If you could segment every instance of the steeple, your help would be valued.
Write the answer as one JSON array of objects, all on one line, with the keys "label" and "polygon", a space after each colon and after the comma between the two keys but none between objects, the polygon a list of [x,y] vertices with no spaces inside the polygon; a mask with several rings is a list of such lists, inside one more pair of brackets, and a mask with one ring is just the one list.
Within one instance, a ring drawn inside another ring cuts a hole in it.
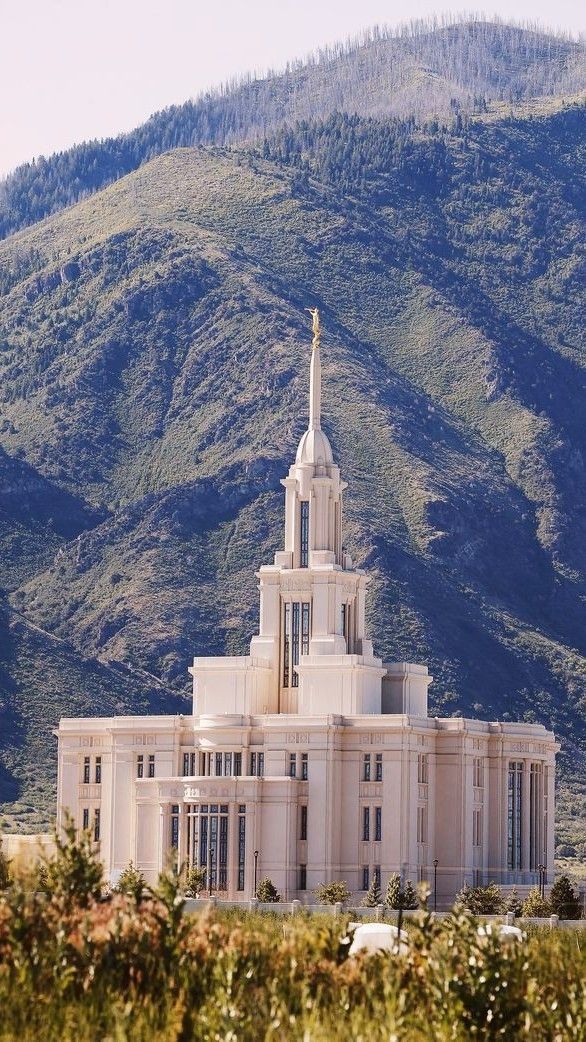
[{"label": "steeple", "polygon": [[300,441],[296,456],[296,464],[327,465],[333,464],[333,453],[328,439],[321,427],[321,325],[318,308],[308,309],[312,317],[312,324],[313,336],[310,369],[310,383],[309,426]]},{"label": "steeple", "polygon": [[319,310],[315,308],[309,310],[313,320],[313,333],[312,352],[310,368],[310,409],[309,430],[321,429],[321,367],[320,346],[321,330]]}]

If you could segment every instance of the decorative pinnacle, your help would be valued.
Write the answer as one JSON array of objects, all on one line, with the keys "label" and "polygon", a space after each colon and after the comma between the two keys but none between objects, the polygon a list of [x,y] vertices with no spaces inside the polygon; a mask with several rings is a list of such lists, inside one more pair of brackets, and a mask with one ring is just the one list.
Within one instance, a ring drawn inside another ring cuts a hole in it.
[{"label": "decorative pinnacle", "polygon": [[312,327],[313,333],[312,352],[310,368],[310,404],[309,429],[321,429],[321,365],[320,346],[321,328],[318,308],[307,309],[312,316]]}]

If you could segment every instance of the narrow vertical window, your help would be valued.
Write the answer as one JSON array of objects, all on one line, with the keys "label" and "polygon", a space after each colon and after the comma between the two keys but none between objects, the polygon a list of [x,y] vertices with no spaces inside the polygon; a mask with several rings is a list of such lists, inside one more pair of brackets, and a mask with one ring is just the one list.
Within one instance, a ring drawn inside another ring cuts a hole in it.
[{"label": "narrow vertical window", "polygon": [[251,752],[250,757],[250,769],[249,774],[252,776],[256,776],[257,770],[257,756],[256,752]]},{"label": "narrow vertical window", "polygon": [[82,813],[83,815],[82,822],[82,826],[84,830],[89,829],[89,808],[84,808]]},{"label": "narrow vertical window", "polygon": [[196,768],[197,756],[196,752],[191,752],[190,757],[190,775],[195,777],[196,773]]},{"label": "narrow vertical window", "polygon": [[521,835],[522,821],[523,764],[522,762],[510,762],[508,776],[508,803],[507,826],[507,842],[508,870],[513,871],[522,870],[522,839]]},{"label": "narrow vertical window", "polygon": [[90,781],[90,756],[84,757],[83,772],[83,780],[84,784],[88,784]]},{"label": "narrow vertical window", "polygon": [[215,754],[215,776],[218,777],[222,776],[222,753],[220,752]]},{"label": "narrow vertical window", "polygon": [[155,778],[155,754],[150,754],[148,758],[148,778]]},{"label": "narrow vertical window", "polygon": [[375,807],[375,841],[381,841],[382,835],[382,807],[378,806],[379,807]]},{"label": "narrow vertical window", "polygon": [[301,651],[302,655],[305,655],[309,654],[310,635],[310,606],[309,602],[302,602],[301,608],[302,614],[302,628]]},{"label": "narrow vertical window", "polygon": [[263,778],[264,774],[264,752],[258,752],[258,776]]},{"label": "narrow vertical window", "polygon": [[296,777],[297,763],[297,757],[295,753],[290,753],[289,758],[289,775],[292,779]]},{"label": "narrow vertical window", "polygon": [[218,884],[218,889],[225,891],[227,887],[228,857],[228,805],[220,805],[219,834],[219,861]]},{"label": "narrow vertical window", "polygon": [[373,871],[373,879],[377,887],[380,888],[381,884],[381,865],[375,865]]},{"label": "narrow vertical window", "polygon": [[189,772],[189,754],[184,752],[183,757],[183,777],[188,776]]},{"label": "narrow vertical window", "polygon": [[301,757],[301,780],[308,780],[308,753],[303,753]]},{"label": "narrow vertical window", "polygon": [[95,784],[101,784],[102,776],[102,762],[101,757],[96,757],[95,766]]},{"label": "narrow vertical window", "polygon": [[377,753],[375,761],[375,779],[378,783],[383,780],[383,758],[382,753]]},{"label": "narrow vertical window", "polygon": [[308,810],[307,805],[302,805],[300,808],[300,840],[307,840],[307,832]]},{"label": "narrow vertical window", "polygon": [[238,866],[237,887],[238,891],[244,891],[245,885],[245,856],[246,822],[245,813],[246,809],[245,805],[239,805],[238,812]]},{"label": "narrow vertical window", "polygon": [[308,567],[309,547],[309,501],[301,501],[300,506],[300,566],[303,568]]},{"label": "narrow vertical window", "polygon": [[291,606],[289,602],[284,603],[283,620],[283,687],[289,687],[290,677],[290,620]]},{"label": "narrow vertical window", "polygon": [[137,755],[137,778],[144,778],[144,755]]},{"label": "narrow vertical window", "polygon": [[347,622],[347,606],[345,602],[341,606],[340,632],[346,638]]},{"label": "narrow vertical window", "polygon": [[229,777],[232,775],[232,753],[224,753],[224,776]]},{"label": "narrow vertical window", "polygon": [[370,873],[369,866],[363,866],[362,873],[362,888],[364,891],[368,891],[370,886]]},{"label": "narrow vertical window", "polygon": [[234,776],[241,776],[242,772],[242,752],[238,752],[234,754]]},{"label": "narrow vertical window", "polygon": [[307,888],[307,864],[300,864],[299,869],[299,885],[298,887],[299,891],[305,891]]},{"label": "narrow vertical window", "polygon": [[292,662],[291,687],[298,687],[299,683],[299,678],[297,672],[292,668],[299,663],[300,637],[300,603],[295,601],[292,605],[292,638],[291,642],[292,650]]},{"label": "narrow vertical window", "polygon": [[172,849],[177,850],[179,842],[179,805],[172,805],[171,810],[171,827],[170,844]]},{"label": "narrow vertical window", "polygon": [[363,781],[370,781],[371,777],[371,754],[364,754],[363,761]]},{"label": "narrow vertical window", "polygon": [[363,841],[368,841],[370,838],[370,807],[363,807],[363,820],[362,837]]},{"label": "narrow vertical window", "polygon": [[100,837],[100,809],[96,807],[94,815],[94,841],[99,841]]}]

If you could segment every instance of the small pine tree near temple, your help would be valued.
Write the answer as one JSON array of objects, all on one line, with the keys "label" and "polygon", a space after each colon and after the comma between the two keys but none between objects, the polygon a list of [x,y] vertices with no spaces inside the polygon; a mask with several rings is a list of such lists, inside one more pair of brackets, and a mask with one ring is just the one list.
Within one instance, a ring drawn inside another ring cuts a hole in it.
[{"label": "small pine tree near temple", "polygon": [[375,875],[371,883],[368,891],[361,903],[365,907],[376,907],[382,903],[382,894],[379,882],[377,876]]},{"label": "small pine tree near temple", "polygon": [[53,856],[44,859],[41,864],[41,873],[47,892],[68,901],[74,901],[83,907],[101,897],[103,882],[103,869],[91,840],[90,832],[83,832],[78,836],[72,819],[68,817],[62,829],[63,837],[56,831],[55,836],[55,852]]},{"label": "small pine tree near temple", "polygon": [[514,887],[504,900],[504,904],[503,911],[506,913],[511,913],[516,916],[521,916],[523,904],[519,896],[517,891]]},{"label": "small pine tree near temple", "polygon": [[389,907],[395,909],[415,909],[419,907],[419,902],[416,890],[411,882],[407,881],[404,888],[401,885],[401,880],[398,873],[393,873],[389,878],[386,891],[385,900],[385,904]]},{"label": "small pine tree near temple", "polygon": [[551,915],[552,911],[551,905],[548,899],[542,898],[539,887],[532,888],[524,902],[522,908],[522,916],[530,918],[547,918]]},{"label": "small pine tree near temple", "polygon": [[485,915],[498,914],[503,912],[505,904],[500,887],[492,881],[489,885],[472,887],[466,884],[457,895],[455,903],[461,905],[475,915]]},{"label": "small pine tree near temple", "polygon": [[192,865],[185,871],[183,890],[184,895],[189,898],[195,898],[201,893],[205,886],[206,878],[206,871],[205,867],[201,866]]},{"label": "small pine tree near temple", "polygon": [[115,890],[120,893],[126,894],[133,897],[138,904],[143,896],[146,883],[144,876],[134,865],[131,860],[128,866],[122,871]]},{"label": "small pine tree near temple", "polygon": [[549,900],[551,905],[552,913],[558,915],[560,919],[580,919],[582,916],[582,909],[579,895],[575,892],[567,875],[561,875],[554,883],[550,891]]},{"label": "small pine tree near temple", "polygon": [[10,862],[2,850],[2,842],[0,838],[0,891],[8,888],[10,884],[10,874],[9,870]]},{"label": "small pine tree near temple", "polygon": [[401,907],[401,883],[399,873],[393,873],[389,878],[386,891],[385,899],[385,903],[389,908],[397,909]]},{"label": "small pine tree near temple", "polygon": [[316,888],[315,893],[316,899],[319,904],[330,904],[345,903],[350,899],[351,893],[345,881],[332,881],[330,882],[321,884]]},{"label": "small pine tree near temple", "polygon": [[258,885],[256,892],[256,897],[260,903],[271,903],[280,901],[280,896],[274,884],[270,878],[264,878]]},{"label": "small pine tree near temple", "polygon": [[402,909],[417,909],[419,906],[419,902],[417,892],[411,881],[407,881],[402,893]]}]

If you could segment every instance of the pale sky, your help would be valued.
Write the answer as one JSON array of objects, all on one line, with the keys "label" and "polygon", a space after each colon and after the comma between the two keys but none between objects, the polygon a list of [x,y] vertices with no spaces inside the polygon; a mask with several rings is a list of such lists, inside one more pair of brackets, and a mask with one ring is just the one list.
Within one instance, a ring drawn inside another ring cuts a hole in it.
[{"label": "pale sky", "polygon": [[[414,0],[401,4],[376,0],[187,0],[0,0],[0,177],[27,159],[64,149],[82,140],[112,135],[138,125],[153,112],[173,103],[179,103],[241,72],[281,67],[289,60],[301,56],[321,45],[341,40],[375,24],[395,26],[409,19],[442,12],[435,0]],[[505,18],[528,19],[577,33],[584,30],[583,3],[573,0],[498,0],[489,9]]]}]

